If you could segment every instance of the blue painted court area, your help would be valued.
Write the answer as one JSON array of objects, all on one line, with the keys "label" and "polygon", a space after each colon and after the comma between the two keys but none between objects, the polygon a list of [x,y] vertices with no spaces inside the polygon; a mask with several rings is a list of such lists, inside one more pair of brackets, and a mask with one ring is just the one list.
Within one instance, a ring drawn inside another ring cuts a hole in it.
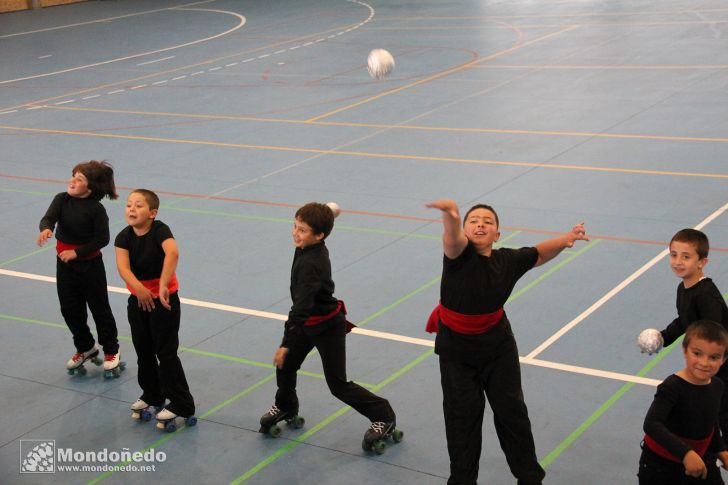
[{"label": "blue painted court area", "polygon": [[[584,221],[592,240],[565,251],[554,262],[526,273],[506,306],[521,354],[523,382],[538,454],[551,485],[607,485],[635,483],[644,416],[660,381],[684,365],[679,347],[649,357],[638,352],[635,337],[645,327],[664,328],[675,316],[675,290],[679,282],[669,268],[665,250],[674,232],[685,227],[703,228],[712,245],[707,273],[728,297],[728,4],[722,1],[458,1],[454,2],[363,0],[239,1],[109,0],[0,15],[0,360],[0,483],[134,483],[367,484],[371,483],[442,484],[449,475],[437,357],[423,325],[439,298],[442,252],[440,215],[423,204],[447,196],[465,209],[478,202],[492,204],[500,213],[502,246],[530,246]],[[181,358],[197,405],[198,425],[169,435],[130,418],[129,405],[140,396],[122,282],[116,271],[112,246],[103,251],[126,370],[119,379],[105,380],[95,367],[85,376],[67,376],[63,365],[75,349],[58,307],[53,248],[37,248],[38,223],[56,193],[63,191],[74,164],[91,158],[113,162],[120,201],[104,201],[114,237],[124,226],[124,199],[134,187],[154,189],[163,201],[158,217],[171,227],[182,253],[177,273],[182,297]],[[272,361],[290,305],[289,281],[293,249],[290,233],[295,208],[312,201],[335,201],[344,209],[328,241],[337,291],[360,329],[348,337],[348,377],[390,400],[405,438],[379,456],[361,450],[361,438],[369,423],[329,394],[318,355],[307,358],[297,386],[306,425],[274,439],[258,433],[258,420],[273,402],[276,388]],[[133,461],[121,472],[102,469],[112,461],[59,463],[54,474],[20,473],[23,451],[48,441],[74,452],[156,452],[154,461]],[[487,409],[479,483],[514,484]],[[392,75],[378,82],[368,76],[364,60],[373,48],[389,49],[397,64]],[[58,469],[67,465],[88,466],[87,471]]]}]

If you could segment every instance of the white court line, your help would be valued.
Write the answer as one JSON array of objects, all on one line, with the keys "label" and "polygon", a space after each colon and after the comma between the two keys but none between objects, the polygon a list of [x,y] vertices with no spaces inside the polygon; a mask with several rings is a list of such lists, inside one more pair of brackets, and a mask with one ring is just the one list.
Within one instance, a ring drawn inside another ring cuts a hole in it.
[{"label": "white court line", "polygon": [[169,56],[162,58],[154,60],[152,60],[136,64],[136,66],[142,66],[159,62],[175,58],[174,54],[173,56]]},{"label": "white court line", "polygon": [[[599,308],[667,255],[669,254],[669,248],[666,248],[627,278],[620,283],[587,309],[537,347],[525,357],[531,359],[538,355]],[[697,225],[695,229],[700,230],[728,209],[728,202]]]},{"label": "white court line", "polygon": [[[655,386],[662,381],[625,374],[553,362],[525,357],[520,357],[520,363],[537,366],[572,373],[646,385]],[[280,321],[287,321],[287,315],[210,302],[186,298],[180,298],[180,302],[187,305],[264,318]],[[356,327],[350,333],[399,342],[412,344],[430,348],[434,348],[434,341],[386,332],[378,331]],[[50,283],[56,283],[56,278],[47,276],[14,271],[0,268],[0,275],[8,276]],[[107,286],[108,292],[128,295],[129,291],[126,288]]]},{"label": "white court line", "polygon": [[40,56],[36,59],[43,59],[52,57],[52,54],[47,55]]}]

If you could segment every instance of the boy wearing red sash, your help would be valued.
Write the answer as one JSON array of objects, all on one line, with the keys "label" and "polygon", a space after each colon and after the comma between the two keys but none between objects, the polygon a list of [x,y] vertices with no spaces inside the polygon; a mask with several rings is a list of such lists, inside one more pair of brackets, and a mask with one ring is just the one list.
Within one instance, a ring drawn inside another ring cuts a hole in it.
[{"label": "boy wearing red sash", "polygon": [[427,325],[428,332],[437,332],[435,351],[439,357],[445,423],[450,465],[449,485],[475,485],[478,475],[482,438],[482,426],[486,397],[492,407],[497,434],[511,471],[521,485],[541,484],[545,473],[537,461],[531,426],[523,396],[517,347],[509,322],[503,307],[518,280],[530,269],[545,263],[578,240],[588,240],[583,224],[578,224],[569,232],[531,247],[517,249],[493,248],[500,235],[498,216],[492,207],[482,204],[472,207],[466,214],[462,226],[458,207],[454,201],[444,199],[428,203],[427,207],[441,210],[443,217],[443,241],[444,253],[440,303],[433,312]]},{"label": "boy wearing red sash", "polygon": [[333,229],[335,214],[327,205],[313,202],[303,206],[296,212],[292,232],[295,249],[291,272],[290,290],[292,306],[285,324],[283,339],[274,357],[278,390],[275,397],[275,402],[268,412],[262,416],[260,432],[267,433],[278,422],[292,419],[297,416],[299,405],[296,391],[297,373],[307,355],[315,347],[320,354],[326,381],[332,394],[370,420],[371,424],[365,435],[365,443],[372,443],[395,432],[396,416],[388,401],[347,379],[345,353],[345,338],[352,325],[346,321],[346,310],[343,302],[334,298],[334,282],[331,275],[331,264],[328,251],[324,241]]},{"label": "boy wearing red sash", "polygon": [[41,246],[55,234],[57,255],[56,274],[57,290],[62,314],[72,334],[76,352],[65,365],[72,372],[82,366],[85,361],[90,360],[97,362],[99,350],[87,323],[87,305],[90,310],[96,325],[98,340],[105,354],[104,369],[109,372],[117,370],[120,358],[116,324],[108,299],[106,272],[100,249],[109,243],[109,223],[106,211],[100,200],[106,196],[113,200],[117,198],[112,167],[107,162],[90,161],[77,164],[74,168],[66,191],[56,195],[39,225],[40,233],[36,243]]},{"label": "boy wearing red sash", "polygon": [[[117,235],[115,242],[117,268],[130,293],[127,309],[133,344],[138,358],[138,381],[143,392],[141,396],[131,407],[134,417],[151,407],[162,409],[155,416],[160,423],[169,422],[179,416],[186,418],[193,417],[195,406],[178,353],[180,318],[180,300],[178,294],[178,283],[175,273],[179,256],[178,247],[169,227],[156,219],[159,206],[159,198],[153,191],[138,188],[129,195],[126,206],[125,215],[128,226]],[[169,402],[164,408],[166,398]]]},{"label": "boy wearing red sash", "polygon": [[638,475],[640,485],[686,485],[690,484],[715,485],[724,483],[716,463],[716,457],[720,459],[724,466],[728,466],[728,454],[720,434],[719,414],[724,385],[720,378],[715,377],[726,358],[726,349],[728,345],[728,332],[718,323],[707,320],[699,320],[688,327],[682,344],[686,365],[684,369],[670,376],[659,385],[644,422],[645,437],[643,442]]}]

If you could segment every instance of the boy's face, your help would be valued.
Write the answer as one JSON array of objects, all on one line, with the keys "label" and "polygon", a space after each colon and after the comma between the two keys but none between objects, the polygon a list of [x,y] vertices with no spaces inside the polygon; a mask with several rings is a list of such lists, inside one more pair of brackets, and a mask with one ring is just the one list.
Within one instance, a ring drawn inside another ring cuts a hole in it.
[{"label": "boy's face", "polygon": [[315,234],[312,228],[307,223],[303,222],[300,218],[296,218],[293,225],[292,234],[294,246],[301,249],[316,244],[322,240],[324,236],[324,233]]},{"label": "boy's face", "polygon": [[85,175],[80,172],[75,172],[69,180],[67,187],[67,192],[70,196],[78,198],[84,198],[89,196],[91,192],[88,186],[88,181]]},{"label": "boy's face", "polygon": [[689,341],[687,346],[684,350],[684,354],[686,362],[686,372],[694,384],[707,384],[718,371],[725,360],[725,355],[726,347],[716,342],[710,342],[706,340],[698,338],[694,338]]},{"label": "boy's face", "polygon": [[497,241],[500,235],[496,222],[495,214],[490,210],[483,208],[478,208],[469,213],[465,221],[463,230],[467,238],[477,246],[490,246]]},{"label": "boy's face", "polygon": [[146,199],[142,194],[134,192],[129,195],[126,206],[125,213],[126,222],[131,226],[137,228],[145,227],[146,225],[150,225],[157,213],[157,209],[150,209],[149,205]]},{"label": "boy's face", "polygon": [[694,244],[678,241],[673,241],[670,245],[670,266],[675,275],[685,280],[690,279],[702,274],[702,270],[707,262],[707,258],[701,260],[698,255]]}]

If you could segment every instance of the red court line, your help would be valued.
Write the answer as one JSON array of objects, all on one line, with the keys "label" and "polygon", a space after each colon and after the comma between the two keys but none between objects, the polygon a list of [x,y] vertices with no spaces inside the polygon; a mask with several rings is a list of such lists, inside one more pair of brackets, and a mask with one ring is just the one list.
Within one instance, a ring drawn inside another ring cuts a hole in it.
[{"label": "red court line", "polygon": [[[258,200],[219,196],[177,192],[153,189],[158,194],[197,199],[203,199],[256,205],[282,207],[298,209],[302,204]],[[442,220],[439,218],[431,218],[369,211],[341,210],[342,213],[364,216],[437,223]],[[590,234],[591,239],[600,239],[625,243],[638,244],[667,247],[670,242],[664,241],[657,241]],[[0,178],[16,180],[23,180],[46,183],[57,185],[64,185],[68,182],[64,180],[15,175],[0,173]],[[530,228],[503,226],[502,229],[509,231],[516,231],[552,235],[561,235],[565,231],[556,231]],[[710,247],[711,251],[728,253],[728,248],[716,247]],[[139,187],[117,186],[118,190],[133,190]]]}]

